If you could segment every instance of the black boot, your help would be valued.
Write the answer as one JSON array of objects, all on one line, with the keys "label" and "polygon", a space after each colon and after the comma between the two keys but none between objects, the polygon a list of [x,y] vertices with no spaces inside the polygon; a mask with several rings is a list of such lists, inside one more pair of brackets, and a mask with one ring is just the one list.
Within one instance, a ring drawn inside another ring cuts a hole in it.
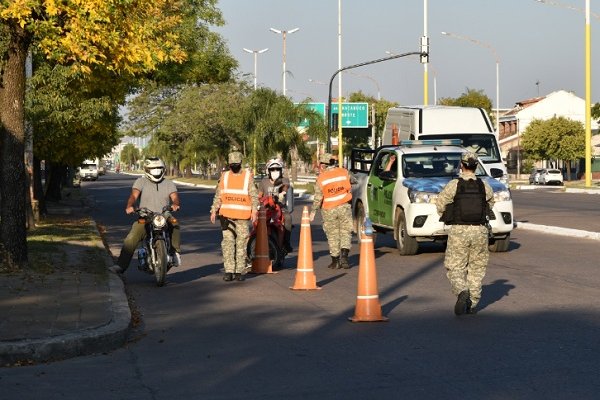
[{"label": "black boot", "polygon": [[336,269],[340,268],[339,263],[339,256],[337,257],[331,256],[332,261],[331,264],[328,265],[328,268],[332,269]]},{"label": "black boot", "polygon": [[240,273],[234,273],[234,279],[238,281],[244,281],[245,279],[244,275]]},{"label": "black boot", "polygon": [[339,264],[340,268],[349,269],[350,267],[348,257],[349,253],[349,249],[341,249],[341,254]]},{"label": "black boot", "polygon": [[232,281],[233,279],[233,273],[225,273],[223,277],[223,280],[227,282]]},{"label": "black boot", "polygon": [[469,301],[470,303],[469,295],[469,291],[467,290],[463,290],[465,291],[461,291],[457,297],[457,302],[456,300],[454,311],[456,315],[461,315],[465,314],[467,310],[467,305]]}]

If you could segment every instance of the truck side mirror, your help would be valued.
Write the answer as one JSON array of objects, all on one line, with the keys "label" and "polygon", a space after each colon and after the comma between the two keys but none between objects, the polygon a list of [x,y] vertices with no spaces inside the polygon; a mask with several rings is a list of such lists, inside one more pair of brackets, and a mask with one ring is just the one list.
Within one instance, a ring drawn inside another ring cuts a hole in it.
[{"label": "truck side mirror", "polygon": [[494,178],[501,178],[504,174],[502,170],[498,168],[491,168],[490,171],[491,176]]}]

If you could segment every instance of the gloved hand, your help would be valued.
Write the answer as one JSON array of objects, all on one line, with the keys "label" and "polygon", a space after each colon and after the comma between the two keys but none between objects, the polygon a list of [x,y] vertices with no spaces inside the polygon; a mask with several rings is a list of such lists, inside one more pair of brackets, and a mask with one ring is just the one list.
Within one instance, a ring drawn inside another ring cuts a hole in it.
[{"label": "gloved hand", "polygon": [[282,192],[278,194],[278,199],[280,203],[284,203],[285,201],[286,192]]}]

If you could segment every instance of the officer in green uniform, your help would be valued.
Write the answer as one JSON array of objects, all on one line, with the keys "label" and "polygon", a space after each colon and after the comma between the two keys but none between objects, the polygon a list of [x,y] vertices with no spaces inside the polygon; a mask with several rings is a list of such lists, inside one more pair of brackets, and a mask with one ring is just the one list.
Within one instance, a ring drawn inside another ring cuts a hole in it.
[{"label": "officer in green uniform", "polygon": [[[248,220],[253,222],[257,220],[258,200],[258,193],[251,171],[242,169],[242,153],[234,151],[228,154],[229,171],[224,172],[219,181],[210,211],[210,221],[214,224],[218,215],[220,221],[223,237],[221,244],[223,255],[225,273],[223,277],[224,281],[229,282],[233,280],[243,281],[246,270],[246,247],[249,234]],[[248,200],[244,204],[227,203],[227,198],[223,195],[234,192],[235,196],[227,196],[234,199],[241,198]],[[239,209],[246,209],[245,215]]]},{"label": "officer in green uniform", "polygon": [[451,180],[444,188],[436,200],[437,211],[447,225],[451,225],[447,243],[444,263],[453,294],[458,297],[454,309],[456,315],[469,314],[474,314],[481,295],[482,280],[485,274],[489,259],[488,238],[488,215],[494,204],[493,191],[487,183],[477,177],[475,173],[478,163],[477,156],[471,152],[466,152],[461,157],[461,173],[458,179]]}]

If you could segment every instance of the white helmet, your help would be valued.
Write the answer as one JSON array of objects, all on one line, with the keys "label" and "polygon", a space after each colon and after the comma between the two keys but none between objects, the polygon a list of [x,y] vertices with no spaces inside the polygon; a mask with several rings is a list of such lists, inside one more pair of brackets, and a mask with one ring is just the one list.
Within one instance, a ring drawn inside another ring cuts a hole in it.
[{"label": "white helmet", "polygon": [[164,177],[165,173],[165,164],[160,158],[156,157],[150,157],[145,159],[144,164],[144,169],[146,177],[153,182],[158,183],[162,181]]},{"label": "white helmet", "polygon": [[[267,174],[271,179],[275,180],[282,177],[283,163],[283,161],[277,158],[273,158],[268,161],[266,165]],[[273,175],[271,174],[275,171],[279,171]]]}]

